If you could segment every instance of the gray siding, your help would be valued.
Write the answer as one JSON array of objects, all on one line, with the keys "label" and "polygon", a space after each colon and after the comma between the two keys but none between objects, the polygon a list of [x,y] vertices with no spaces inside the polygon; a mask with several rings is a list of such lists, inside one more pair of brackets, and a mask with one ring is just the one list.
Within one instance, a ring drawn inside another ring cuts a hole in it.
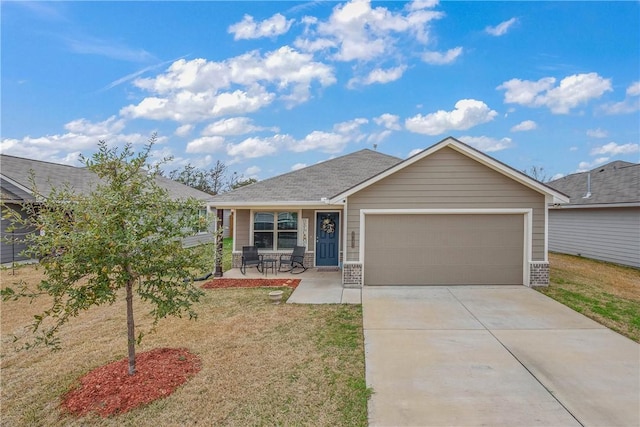
[{"label": "gray siding", "polygon": [[[29,259],[29,258],[21,255],[21,252],[26,249],[26,243],[20,242],[29,231],[25,229],[18,229],[11,233],[6,230],[10,225],[10,221],[4,218],[4,210],[7,209],[3,207],[2,210],[1,231],[0,254],[0,262],[2,264]],[[21,209],[20,205],[12,204],[6,204],[7,207],[16,211],[20,211]],[[24,219],[25,214],[21,211],[21,215]]]},{"label": "gray siding", "polygon": [[640,207],[626,208],[591,209],[587,208],[571,209],[550,209],[549,214],[549,250],[627,265],[640,268]]},{"label": "gray siding", "polygon": [[347,236],[353,231],[357,232],[355,248],[347,245],[347,261],[357,261],[359,256],[360,209],[436,209],[459,208],[533,208],[532,261],[545,261],[544,245],[545,239],[545,196],[513,180],[450,148],[444,148],[349,197],[348,203]]},{"label": "gray siding", "polygon": [[235,220],[236,222],[234,230],[235,234],[235,239],[233,243],[235,251],[242,251],[242,247],[250,245],[250,229],[251,225],[250,223],[251,219],[250,210],[248,209],[235,209]]}]

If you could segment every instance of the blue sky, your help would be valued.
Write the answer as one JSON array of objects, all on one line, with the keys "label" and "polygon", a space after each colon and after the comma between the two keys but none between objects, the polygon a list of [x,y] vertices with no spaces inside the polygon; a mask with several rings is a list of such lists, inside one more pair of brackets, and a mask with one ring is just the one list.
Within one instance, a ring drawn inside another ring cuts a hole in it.
[{"label": "blue sky", "polygon": [[161,139],[154,149],[154,158],[174,156],[168,171],[189,163],[206,169],[220,160],[243,176],[262,179],[375,145],[382,152],[404,158],[451,135],[520,170],[538,166],[550,177],[586,170],[613,160],[640,161],[640,2],[442,2],[423,0],[411,2],[248,1],[218,2],[1,2],[1,151],[8,154],[76,165],[78,153],[91,154],[100,139],[121,147],[127,141],[139,148],[155,130]]}]

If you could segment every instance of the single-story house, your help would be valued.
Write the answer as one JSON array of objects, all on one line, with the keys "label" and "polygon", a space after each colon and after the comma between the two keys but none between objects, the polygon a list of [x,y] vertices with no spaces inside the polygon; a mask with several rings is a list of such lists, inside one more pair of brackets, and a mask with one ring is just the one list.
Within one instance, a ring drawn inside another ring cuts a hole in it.
[{"label": "single-story house", "polygon": [[405,160],[366,149],[272,178],[213,197],[212,206],[234,210],[233,243],[233,266],[240,267],[243,246],[255,245],[264,256],[276,258],[296,245],[306,246],[306,265],[322,268],[341,268],[344,287],[383,285],[519,284],[530,285],[548,285],[547,232],[548,204],[569,202],[567,196],[453,138],[449,137]]},{"label": "single-story house", "polygon": [[549,213],[549,247],[551,251],[581,256],[640,268],[640,164],[621,161],[615,161],[585,172],[572,174],[550,182],[548,185],[570,196],[570,203],[551,207]]},{"label": "single-story house", "polygon": [[[33,173],[38,192],[46,199],[54,188],[60,188],[66,184],[79,193],[88,192],[98,181],[98,177],[92,172],[85,168],[71,166],[1,154],[0,159],[0,182],[2,209],[12,209],[22,213],[22,204],[36,201],[30,178]],[[19,241],[28,233],[34,230],[16,230],[11,234],[7,230],[10,224],[2,213],[0,255],[2,264],[25,259],[20,253],[25,249],[25,244]],[[156,177],[157,183],[168,191],[170,197],[175,200],[192,197],[203,202],[203,215],[206,214],[207,203],[213,196],[164,177]],[[203,232],[184,240],[185,245],[191,246],[204,242],[213,241],[212,233]],[[14,237],[18,242],[10,243],[6,239]]]}]

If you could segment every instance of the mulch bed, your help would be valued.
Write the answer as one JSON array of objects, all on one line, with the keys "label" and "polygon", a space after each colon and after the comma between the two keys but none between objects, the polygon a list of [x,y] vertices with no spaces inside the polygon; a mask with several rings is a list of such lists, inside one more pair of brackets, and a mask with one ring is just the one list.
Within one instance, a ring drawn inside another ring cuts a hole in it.
[{"label": "mulch bed", "polygon": [[256,287],[290,287],[294,289],[297,287],[301,280],[302,279],[290,279],[286,278],[278,279],[241,279],[220,278],[214,279],[207,282],[202,285],[203,289],[239,288]]},{"label": "mulch bed", "polygon": [[136,355],[136,374],[132,376],[128,375],[128,362],[127,358],[95,369],[80,378],[80,384],[76,389],[72,390],[63,397],[62,407],[74,415],[81,416],[94,411],[101,416],[106,417],[127,411],[171,394],[175,389],[184,383],[201,369],[201,363],[199,358],[184,349],[159,348]]},{"label": "mulch bed", "polygon": [[[79,379],[80,385],[63,396],[62,407],[67,411],[77,416],[81,416],[94,412],[103,417],[119,414],[169,395],[201,369],[200,359],[184,349],[159,348],[136,355],[136,374],[132,376],[128,375],[128,358],[94,369]],[[263,287],[290,287],[295,289],[302,280],[285,278],[277,279],[237,279],[221,278],[208,281],[201,286],[206,289]]]}]

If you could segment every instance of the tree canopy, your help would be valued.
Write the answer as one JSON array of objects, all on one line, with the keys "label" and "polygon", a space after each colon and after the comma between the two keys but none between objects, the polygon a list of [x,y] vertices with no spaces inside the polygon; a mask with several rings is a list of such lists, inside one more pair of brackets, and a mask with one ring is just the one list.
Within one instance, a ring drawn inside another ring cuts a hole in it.
[{"label": "tree canopy", "polygon": [[246,178],[236,172],[228,175],[228,168],[225,164],[218,160],[212,168],[208,169],[197,168],[189,163],[181,168],[173,170],[169,173],[169,178],[212,195],[216,195],[223,192],[231,190],[257,182],[256,178]]},{"label": "tree canopy", "polygon": [[39,258],[48,255],[43,263],[45,278],[36,289],[27,289],[24,284],[16,290],[9,287],[2,289],[3,300],[48,295],[53,298],[50,308],[35,317],[32,328],[36,338],[25,347],[41,344],[59,347],[56,331],[72,318],[93,306],[112,304],[124,297],[126,301],[128,342],[129,374],[135,374],[135,344],[143,338],[140,332],[136,338],[133,311],[133,294],[150,303],[155,326],[161,317],[186,315],[196,317],[191,305],[199,300],[201,293],[190,278],[197,272],[211,271],[213,260],[213,244],[187,248],[183,247],[182,240],[204,226],[197,213],[202,204],[193,199],[172,200],[167,191],[156,183],[159,165],[148,165],[149,154],[155,140],[155,134],[144,149],[136,154],[128,144],[121,152],[101,141],[95,154],[88,158],[80,157],[85,166],[99,177],[100,181],[89,194],[79,194],[71,188],[55,188],[45,200],[35,188],[36,202],[25,205],[26,219],[21,218],[20,212],[5,209],[14,226],[31,226],[40,232],[28,236],[27,255]]}]

